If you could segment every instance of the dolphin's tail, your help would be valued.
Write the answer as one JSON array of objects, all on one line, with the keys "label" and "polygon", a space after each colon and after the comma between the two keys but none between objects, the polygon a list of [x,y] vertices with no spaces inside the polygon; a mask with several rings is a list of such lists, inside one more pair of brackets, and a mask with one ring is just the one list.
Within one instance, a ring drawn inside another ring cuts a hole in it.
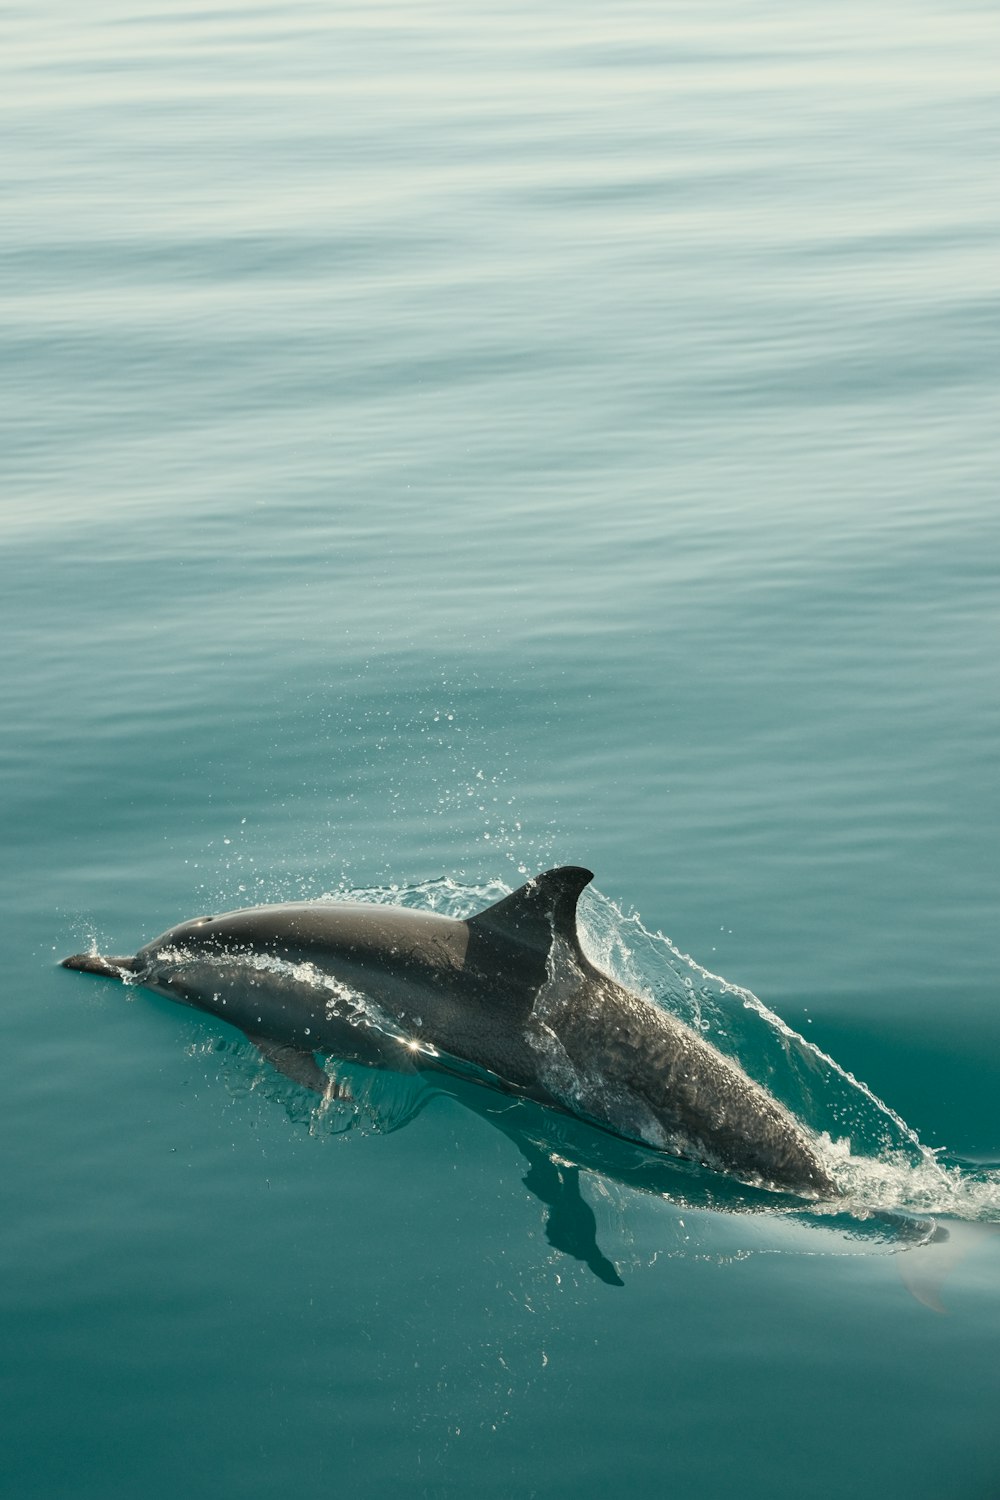
[{"label": "dolphin's tail", "polygon": [[71,969],[121,980],[128,974],[136,973],[139,969],[134,957],[105,957],[93,954],[77,954],[61,960],[61,966]]}]

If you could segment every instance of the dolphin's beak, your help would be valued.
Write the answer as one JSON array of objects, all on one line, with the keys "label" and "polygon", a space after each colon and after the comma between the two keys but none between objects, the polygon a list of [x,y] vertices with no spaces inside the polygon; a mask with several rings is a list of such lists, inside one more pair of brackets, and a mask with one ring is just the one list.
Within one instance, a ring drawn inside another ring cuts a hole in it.
[{"label": "dolphin's beak", "polygon": [[134,957],[104,957],[92,954],[77,954],[61,960],[61,966],[71,969],[121,980],[126,973],[136,973],[139,968]]}]

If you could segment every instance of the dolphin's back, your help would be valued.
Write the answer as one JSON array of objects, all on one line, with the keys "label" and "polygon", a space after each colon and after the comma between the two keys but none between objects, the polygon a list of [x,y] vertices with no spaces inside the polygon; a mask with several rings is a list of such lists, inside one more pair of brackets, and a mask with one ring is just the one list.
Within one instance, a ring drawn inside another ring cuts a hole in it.
[{"label": "dolphin's back", "polygon": [[222,952],[243,950],[268,953],[291,962],[309,962],[317,958],[340,959],[362,965],[395,959],[401,966],[410,963],[447,968],[461,967],[467,942],[466,923],[430,912],[362,903],[306,902],[255,907],[194,919],[170,929],[140,950],[139,960],[168,946]]}]

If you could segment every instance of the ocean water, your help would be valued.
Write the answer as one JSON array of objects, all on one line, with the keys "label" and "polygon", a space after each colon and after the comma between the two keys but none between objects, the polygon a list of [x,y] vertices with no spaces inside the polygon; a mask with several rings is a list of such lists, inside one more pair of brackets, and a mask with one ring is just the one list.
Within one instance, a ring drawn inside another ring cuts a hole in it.
[{"label": "ocean water", "polygon": [[[326,1488],[348,1497],[768,1496],[996,1500],[1000,1237],[998,742],[1000,738],[1000,230],[997,13],[982,3],[502,5],[413,0],[362,5],[41,0],[0,6],[0,529],[4,1195],[0,1260],[5,1496],[253,1499]],[[559,862],[592,867],[582,935],[593,956],[738,1057],[816,1132],[848,1195],[840,1211],[810,1210],[682,1163],[653,1162],[525,1104],[514,1132],[476,1084],[356,1077],[365,1108],[322,1111],[221,1023],[138,990],[61,970],[57,959],[85,947],[126,954],[183,917],[260,902],[353,895],[468,913]],[[573,1163],[613,1281],[564,1246],[526,1178],[523,1138]]]}]

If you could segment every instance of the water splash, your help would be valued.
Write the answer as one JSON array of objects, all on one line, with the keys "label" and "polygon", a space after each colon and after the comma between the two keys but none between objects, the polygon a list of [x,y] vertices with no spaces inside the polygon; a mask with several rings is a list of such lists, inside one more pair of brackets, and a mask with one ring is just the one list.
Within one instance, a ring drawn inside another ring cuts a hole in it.
[{"label": "water splash", "polygon": [[615,903],[591,888],[581,904],[580,929],[588,954],[616,979],[650,998],[699,1031],[721,1051],[738,1059],[747,1072],[783,1102],[816,1136],[824,1162],[845,1198],[837,1214],[845,1207],[859,1216],[875,1211],[944,1215],[981,1222],[1000,1222],[1000,1171],[989,1167],[973,1168],[924,1145],[913,1128],[866,1084],[791,1027],[752,992],[705,968],[662,933],[647,929],[636,913],[625,915]]}]

